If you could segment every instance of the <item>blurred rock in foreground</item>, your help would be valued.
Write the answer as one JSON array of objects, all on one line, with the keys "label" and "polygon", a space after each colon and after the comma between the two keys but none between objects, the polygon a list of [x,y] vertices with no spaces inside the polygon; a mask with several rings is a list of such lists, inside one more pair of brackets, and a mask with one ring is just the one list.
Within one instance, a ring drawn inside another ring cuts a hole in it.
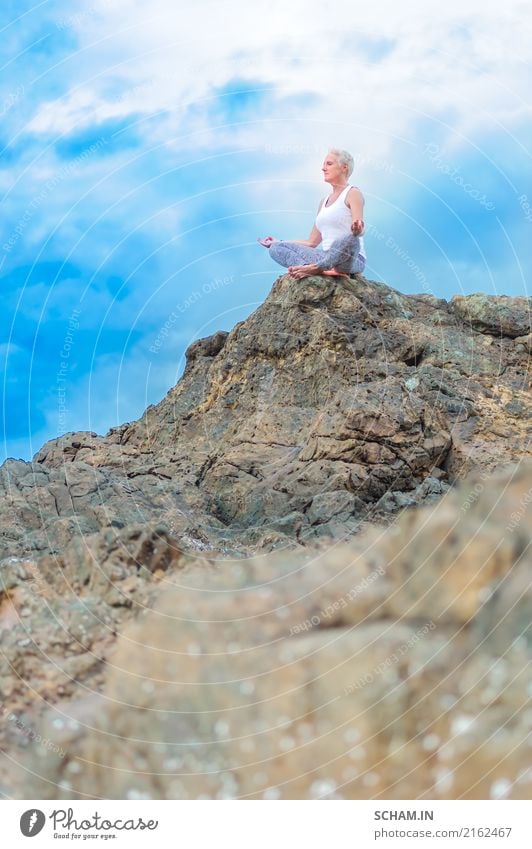
[{"label": "blurred rock in foreground", "polygon": [[435,505],[404,512],[392,528],[372,528],[350,542],[312,553],[271,554],[242,562],[223,562],[213,569],[168,567],[152,605],[125,628],[107,662],[102,692],[81,693],[49,710],[38,731],[51,745],[29,747],[14,793],[30,798],[416,798],[529,798],[532,792],[530,678],[532,603],[530,579],[532,563],[532,466],[529,462],[486,477],[470,477]]}]

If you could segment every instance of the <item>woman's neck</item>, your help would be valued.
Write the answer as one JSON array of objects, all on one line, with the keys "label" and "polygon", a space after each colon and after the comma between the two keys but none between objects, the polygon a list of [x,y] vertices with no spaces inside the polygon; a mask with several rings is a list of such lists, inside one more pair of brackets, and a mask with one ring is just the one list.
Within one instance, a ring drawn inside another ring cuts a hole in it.
[{"label": "woman's neck", "polygon": [[338,190],[340,191],[344,189],[349,184],[346,182],[342,184],[338,184],[332,183],[330,184],[333,190],[333,192]]}]

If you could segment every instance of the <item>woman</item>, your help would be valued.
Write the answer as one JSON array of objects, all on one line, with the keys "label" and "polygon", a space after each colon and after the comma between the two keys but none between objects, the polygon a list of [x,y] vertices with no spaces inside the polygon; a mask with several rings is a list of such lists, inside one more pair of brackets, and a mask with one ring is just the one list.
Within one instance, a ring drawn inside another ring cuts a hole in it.
[{"label": "woman", "polygon": [[307,240],[284,241],[268,236],[264,239],[258,239],[259,243],[268,248],[271,257],[282,266],[287,267],[291,275],[298,279],[317,274],[345,277],[364,270],[366,259],[362,236],[364,229],[363,215],[364,199],[359,189],[350,185],[348,181],[354,166],[353,157],[345,150],[331,149],[325,158],[322,168],[325,182],[331,184],[332,192],[320,202],[315,223]]}]

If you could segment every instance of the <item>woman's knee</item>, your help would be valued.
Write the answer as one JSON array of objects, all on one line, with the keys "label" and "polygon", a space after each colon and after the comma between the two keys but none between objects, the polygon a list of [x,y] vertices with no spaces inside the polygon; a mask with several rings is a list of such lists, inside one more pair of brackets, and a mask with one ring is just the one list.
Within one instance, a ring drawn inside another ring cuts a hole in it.
[{"label": "woman's knee", "polygon": [[353,259],[357,252],[358,237],[356,237],[352,234],[348,234],[335,240],[327,252],[323,264],[326,267],[335,267],[340,270],[350,267]]},{"label": "woman's knee", "polygon": [[365,269],[366,264],[366,260],[363,256],[359,254],[356,258],[353,263],[352,269],[352,273],[363,273]]},{"label": "woman's knee", "polygon": [[359,241],[359,237],[351,233],[350,233],[334,241],[331,247],[334,247],[338,250],[344,250],[358,251]]},{"label": "woman's knee", "polygon": [[269,254],[272,259],[278,262],[285,256],[286,250],[283,242],[277,241],[271,244],[269,248]]}]

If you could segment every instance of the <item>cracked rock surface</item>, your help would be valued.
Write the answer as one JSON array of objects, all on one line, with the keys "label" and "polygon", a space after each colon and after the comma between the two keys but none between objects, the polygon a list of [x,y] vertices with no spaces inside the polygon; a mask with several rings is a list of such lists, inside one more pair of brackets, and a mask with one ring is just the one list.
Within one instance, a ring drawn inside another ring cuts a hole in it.
[{"label": "cracked rock surface", "polygon": [[[266,301],[246,320],[230,331],[197,341],[189,348],[184,376],[159,404],[149,407],[140,420],[111,430],[106,437],[72,433],[44,445],[25,474],[14,469],[14,511],[52,511],[52,526],[60,513],[62,537],[75,531],[69,518],[74,510],[90,530],[165,515],[172,533],[183,533],[187,526],[217,545],[244,547],[306,544],[319,539],[353,534],[363,523],[441,496],[454,481],[476,468],[489,469],[529,454],[532,430],[530,395],[530,299],[480,295],[456,297],[449,303],[429,295],[406,296],[386,286],[360,278],[351,282],[309,278],[296,284],[288,274],[278,279]],[[37,515],[30,544],[46,546]]]}]

